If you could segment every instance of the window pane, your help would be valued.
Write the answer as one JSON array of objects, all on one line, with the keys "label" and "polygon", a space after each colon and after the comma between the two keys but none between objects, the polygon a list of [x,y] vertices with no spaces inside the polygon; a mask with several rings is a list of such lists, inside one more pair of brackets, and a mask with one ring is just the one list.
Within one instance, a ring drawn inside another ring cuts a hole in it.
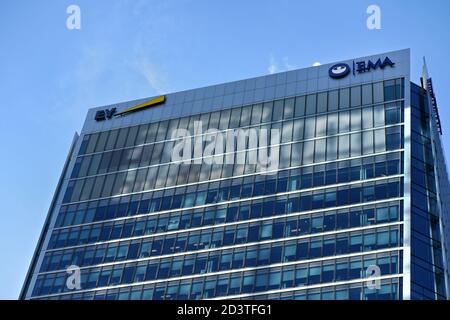
[{"label": "window pane", "polygon": [[289,119],[293,117],[294,116],[295,98],[285,99],[284,112],[284,119]]},{"label": "window pane", "polygon": [[103,131],[105,132],[101,132],[96,146],[95,148],[95,152],[103,151],[105,148],[109,132],[110,131]]},{"label": "window pane", "polygon": [[155,141],[158,129],[159,123],[157,122],[158,123],[154,123],[150,124],[147,134],[146,142],[149,143],[153,142]]},{"label": "window pane", "polygon": [[[150,168],[149,168],[145,183],[144,190],[149,190],[154,188],[158,167],[152,167]],[[181,165],[184,166],[186,165]]]},{"label": "window pane", "polygon": [[302,153],[302,143],[296,143],[292,145],[292,153],[291,166],[297,166],[301,165]]},{"label": "window pane", "polygon": [[308,141],[304,143],[303,156],[303,164],[309,164],[313,162],[314,146],[314,141]]},{"label": "window pane", "polygon": [[[239,127],[240,118],[241,114],[241,108],[236,108],[232,110],[231,114],[230,123],[229,127],[234,129]],[[270,115],[269,122],[271,118],[271,113]],[[270,109],[271,111],[271,108]]]},{"label": "window pane", "polygon": [[328,111],[338,110],[338,106],[339,98],[338,100],[339,95],[339,91],[337,90],[333,90],[335,91],[330,91],[328,95]]},{"label": "window pane", "polygon": [[328,97],[327,96],[327,92],[323,92],[318,94],[317,107],[317,112],[319,113],[326,112],[327,110],[327,101]]},{"label": "window pane", "polygon": [[[208,128],[217,129],[219,128],[220,115],[220,111],[215,111],[217,112],[211,113],[209,121]],[[261,107],[257,107],[256,110],[257,110],[256,115],[257,118],[259,114],[259,118],[261,117],[260,108]]]},{"label": "window pane", "polygon": [[284,100],[278,100],[274,102],[274,107],[273,111],[272,120],[275,121],[282,119],[283,115],[283,108]]},{"label": "window pane", "polygon": [[147,124],[145,125],[143,125],[139,126],[139,130],[136,139],[136,145],[140,145],[145,143],[146,138],[149,125]]},{"label": "window pane", "polygon": [[290,144],[288,145],[284,145],[281,147],[280,154],[280,168],[287,168],[290,166],[291,152],[291,146]]},{"label": "window pane", "polygon": [[379,105],[374,107],[374,121],[375,127],[384,126],[385,124],[385,118],[384,120],[385,114],[384,107],[383,105]]},{"label": "window pane", "polygon": [[374,103],[384,102],[384,91],[383,82],[378,82],[373,84],[373,89]]},{"label": "window pane", "polygon": [[219,129],[221,130],[225,130],[229,128],[229,124],[231,111],[229,110],[223,110],[221,111]]},{"label": "window pane", "polygon": [[351,88],[351,106],[353,107],[361,105],[361,88],[360,86],[356,86]]},{"label": "window pane", "polygon": [[125,144],[128,133],[129,127],[120,129],[117,140],[115,148],[122,148],[126,145]]},{"label": "window pane", "polygon": [[325,115],[320,115],[322,116],[318,116],[316,122],[316,137],[326,136],[327,122],[327,116]]},{"label": "window pane", "polygon": [[349,88],[339,89],[339,108],[348,108],[349,106],[350,92]]},{"label": "window pane", "polygon": [[247,107],[242,108],[242,111],[240,121],[240,127],[247,126],[248,126],[250,122],[251,110],[251,106],[247,106]]},{"label": "window pane", "polygon": [[373,153],[373,131],[366,131],[368,132],[363,132],[363,153],[364,155]]},{"label": "window pane", "polygon": [[121,172],[116,175],[115,183],[114,181],[114,186],[112,191],[112,195],[118,195],[122,193],[122,191],[124,184],[126,176],[126,174],[125,172]]},{"label": "window pane", "polygon": [[375,152],[381,152],[385,151],[386,147],[385,136],[385,130],[383,129],[379,129],[381,130],[375,130]]},{"label": "window pane", "polygon": [[261,122],[262,110],[262,104],[254,104],[252,110],[251,124],[258,124]]},{"label": "window pane", "polygon": [[123,193],[131,193],[133,190],[133,188],[137,172],[136,170],[131,170],[133,171],[128,171],[126,175],[126,179],[124,180]]},{"label": "window pane", "polygon": [[348,132],[349,130],[350,119],[349,118],[349,111],[339,112],[339,132],[341,133]]},{"label": "window pane", "polygon": [[362,109],[362,125],[363,129],[372,128],[373,126],[373,108],[371,107],[367,107]]},{"label": "window pane", "polygon": [[91,162],[92,156],[86,156],[82,158],[77,158],[82,160],[79,171],[77,176],[80,177],[86,176],[88,173],[88,169]]},{"label": "window pane", "polygon": [[180,118],[179,124],[178,128],[181,129],[187,129],[188,127],[189,121],[189,117],[182,117],[184,118]]},{"label": "window pane", "polygon": [[361,133],[351,134],[351,156],[357,156],[361,155]]},{"label": "window pane", "polygon": [[89,199],[89,198],[94,181],[94,178],[88,178],[85,183],[83,187],[83,189],[80,198],[81,201]]},{"label": "window pane", "polygon": [[313,95],[308,95],[306,101],[306,115],[316,114],[316,100],[317,99],[315,94],[311,94]]},{"label": "window pane", "polygon": [[114,130],[110,131],[106,145],[105,150],[109,150],[114,149],[114,148],[118,134],[119,130],[115,129],[117,130]]},{"label": "window pane", "polygon": [[309,117],[305,119],[305,130],[304,137],[305,139],[312,138],[314,137],[315,133],[315,117]]},{"label": "window pane", "polygon": [[169,165],[159,166],[158,176],[156,181],[155,188],[157,188],[164,187],[168,171]]},{"label": "window pane", "polygon": [[325,161],[325,155],[326,139],[318,139],[320,140],[316,140],[315,147],[315,155],[314,162],[321,162]]},{"label": "window pane", "polygon": [[385,101],[395,100],[396,99],[396,95],[395,80],[389,80],[384,82],[384,93]]},{"label": "window pane", "polygon": [[361,109],[355,109],[351,111],[351,131],[354,131],[361,130]]},{"label": "window pane", "polygon": [[156,139],[156,141],[160,141],[165,139],[167,132],[168,125],[168,121],[162,121],[164,122],[160,122]]},{"label": "window pane", "polygon": [[303,127],[304,123],[304,119],[302,118],[300,119],[294,120],[293,137],[293,141],[297,141],[303,139],[303,132],[304,128]]},{"label": "window pane", "polygon": [[329,160],[336,160],[337,158],[337,143],[338,139],[337,137],[327,138],[327,154],[326,159]]},{"label": "window pane", "polygon": [[386,111],[385,120],[387,125],[401,122],[400,117],[400,110],[399,105],[395,104],[390,104],[386,105]]},{"label": "window pane", "polygon": [[106,178],[102,193],[102,197],[110,196],[113,185],[115,177],[115,175],[113,174],[111,174],[106,177]]},{"label": "window pane", "polygon": [[362,104],[364,105],[371,104],[373,103],[372,92],[372,84],[367,84],[362,86]]},{"label": "window pane", "polygon": [[297,97],[295,103],[295,117],[303,116],[305,113],[305,96],[300,96],[302,97]]},{"label": "window pane", "polygon": [[293,121],[285,121],[284,123],[283,121],[282,138],[282,143],[292,141],[292,135],[293,125]]},{"label": "window pane", "polygon": [[133,188],[133,192],[138,192],[142,191],[144,186],[145,180],[147,173],[148,169],[146,168],[144,169],[139,169],[137,172],[136,180]]},{"label": "window pane", "polygon": [[271,102],[265,102],[263,106],[262,118],[262,122],[270,122],[272,118],[272,113],[273,103]]},{"label": "window pane", "polygon": [[92,199],[99,198],[101,194],[102,187],[105,179],[105,176],[103,175],[101,176],[97,176],[95,181],[91,196]]},{"label": "window pane", "polygon": [[207,114],[202,114],[200,117],[201,127],[203,132],[205,132],[208,128],[210,121],[211,114],[209,113],[205,113]]},{"label": "window pane", "polygon": [[130,128],[128,135],[126,140],[125,147],[129,147],[134,146],[135,142],[139,127],[138,126],[134,126]]},{"label": "window pane", "polygon": [[333,135],[338,133],[338,113],[330,113],[332,114],[328,114],[327,130],[327,134],[329,135]]},{"label": "window pane", "polygon": [[349,135],[345,135],[343,136],[339,136],[339,157],[340,159],[345,158],[349,156]]},{"label": "window pane", "polygon": [[90,135],[88,134],[86,135],[84,135],[82,141],[79,151],[79,155],[85,154],[86,152],[87,144],[89,143]]},{"label": "window pane", "polygon": [[94,152],[97,142],[99,135],[99,133],[97,133],[90,135],[90,137],[89,142],[87,146],[86,151],[87,154],[90,153]]}]

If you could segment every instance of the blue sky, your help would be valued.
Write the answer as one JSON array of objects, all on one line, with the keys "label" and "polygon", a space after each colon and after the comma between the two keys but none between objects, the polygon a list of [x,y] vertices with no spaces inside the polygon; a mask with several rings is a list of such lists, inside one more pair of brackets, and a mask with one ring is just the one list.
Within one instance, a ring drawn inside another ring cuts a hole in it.
[{"label": "blue sky", "polygon": [[[412,49],[412,79],[418,83],[421,70],[422,57],[426,56],[441,112],[447,159],[450,155],[450,113],[446,107],[450,104],[449,80],[450,26],[450,1],[434,0],[430,6],[425,1],[355,1],[270,1],[144,0],[42,0],[38,1],[4,0],[0,2],[0,145],[2,149],[0,160],[0,195],[1,199],[0,250],[0,299],[17,299],[38,238],[74,132],[81,129],[87,108],[170,92],[263,75],[271,72],[311,66],[316,61],[324,63],[404,48]],[[381,7],[382,30],[368,30],[366,26],[366,9],[372,3]],[[66,8],[73,3],[81,8],[81,30],[67,30],[66,25]]]}]

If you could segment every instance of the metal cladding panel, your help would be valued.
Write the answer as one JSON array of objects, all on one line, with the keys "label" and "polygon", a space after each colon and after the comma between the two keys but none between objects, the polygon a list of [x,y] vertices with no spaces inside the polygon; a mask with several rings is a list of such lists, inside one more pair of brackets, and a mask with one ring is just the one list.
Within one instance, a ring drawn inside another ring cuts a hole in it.
[{"label": "metal cladding panel", "polygon": [[[181,117],[212,111],[219,110],[292,96],[302,95],[312,92],[322,91],[399,77],[409,78],[405,82],[409,81],[410,63],[410,49],[405,49],[386,53],[326,64],[319,66],[289,71],[243,80],[166,94],[164,103],[137,112],[103,121],[95,121],[95,115],[97,111],[107,109],[116,108],[118,113],[160,96],[156,96],[89,109],[81,134],[82,135],[90,133],[163,120]],[[382,62],[387,57],[395,63],[394,67],[379,68],[363,73],[357,73],[357,63],[362,61],[375,63],[380,58]],[[329,74],[330,68],[339,63],[344,63],[350,66],[351,70],[346,77],[339,79],[332,78]]]}]

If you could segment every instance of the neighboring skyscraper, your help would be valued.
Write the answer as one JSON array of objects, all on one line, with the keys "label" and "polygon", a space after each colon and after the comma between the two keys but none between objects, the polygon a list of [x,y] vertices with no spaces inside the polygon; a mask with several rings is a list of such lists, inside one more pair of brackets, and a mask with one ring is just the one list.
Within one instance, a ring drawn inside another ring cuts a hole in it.
[{"label": "neighboring skyscraper", "polygon": [[402,50],[384,54],[186,91],[89,110],[81,135],[74,140],[21,294],[21,299],[198,299],[225,298],[248,299],[445,299],[449,297],[448,254],[450,230],[449,186],[440,136],[441,129],[435,97],[425,68],[421,87],[410,81],[410,51]]}]

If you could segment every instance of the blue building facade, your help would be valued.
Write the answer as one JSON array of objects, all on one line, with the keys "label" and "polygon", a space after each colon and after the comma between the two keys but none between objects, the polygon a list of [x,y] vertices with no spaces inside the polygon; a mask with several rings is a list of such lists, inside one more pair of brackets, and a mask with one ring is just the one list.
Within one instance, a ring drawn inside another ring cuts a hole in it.
[{"label": "blue building facade", "polygon": [[445,299],[449,297],[447,259],[449,227],[448,199],[449,185],[440,137],[441,129],[436,100],[425,68],[420,86],[410,81],[410,50],[401,50],[383,54],[271,75],[90,109],[80,135],[75,136],[21,293],[21,299],[306,299],[310,300],[369,299]]}]

